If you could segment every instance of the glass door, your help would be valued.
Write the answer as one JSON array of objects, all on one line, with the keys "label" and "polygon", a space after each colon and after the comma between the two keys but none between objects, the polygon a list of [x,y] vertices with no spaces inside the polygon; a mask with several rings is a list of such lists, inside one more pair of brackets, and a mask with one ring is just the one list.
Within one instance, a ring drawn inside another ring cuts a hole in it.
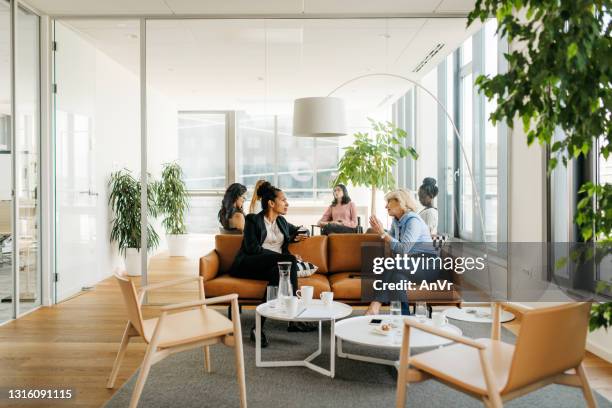
[{"label": "glass door", "polygon": [[54,39],[58,46],[54,54],[54,82],[57,86],[55,95],[55,164],[56,206],[56,302],[61,301],[78,293],[95,282],[97,273],[96,256],[97,235],[96,230],[96,213],[98,205],[98,194],[95,184],[95,147],[93,129],[93,112],[95,101],[95,69],[83,69],[87,67],[95,67],[96,55],[93,48],[81,47],[76,34],[63,24],[56,22],[54,28]]},{"label": "glass door", "polygon": [[12,302],[13,296],[12,234],[12,209],[13,205],[11,192],[12,186],[12,166],[11,125],[10,55],[10,7],[8,2],[0,0],[0,100],[4,101],[0,105],[0,239],[0,323],[13,318],[13,306]]}]

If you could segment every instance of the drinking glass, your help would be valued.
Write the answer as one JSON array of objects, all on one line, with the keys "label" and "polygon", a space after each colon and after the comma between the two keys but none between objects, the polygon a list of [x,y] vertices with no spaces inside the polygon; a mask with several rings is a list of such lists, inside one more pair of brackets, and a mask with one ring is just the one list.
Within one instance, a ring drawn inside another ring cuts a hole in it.
[{"label": "drinking glass", "polygon": [[427,317],[427,306],[426,302],[416,302],[415,307],[415,315],[420,323],[424,323],[426,321]]},{"label": "drinking glass", "polygon": [[268,304],[269,308],[275,308],[276,306],[278,295],[278,286],[267,286],[266,297]]},{"label": "drinking glass", "polygon": [[393,328],[393,334],[392,332],[393,340],[394,344],[400,343],[402,338],[402,329],[403,331],[401,316],[401,301],[391,301],[390,306],[391,324]]}]

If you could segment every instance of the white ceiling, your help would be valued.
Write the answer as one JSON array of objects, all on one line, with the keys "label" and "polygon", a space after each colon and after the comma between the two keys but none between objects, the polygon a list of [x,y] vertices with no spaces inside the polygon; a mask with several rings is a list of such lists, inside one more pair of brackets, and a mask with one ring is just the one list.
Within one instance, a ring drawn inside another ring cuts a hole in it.
[{"label": "white ceiling", "polygon": [[298,13],[313,14],[329,13],[334,14],[380,14],[399,13],[405,14],[434,13],[438,14],[451,13],[468,13],[473,7],[476,0],[319,0],[25,0],[28,4],[48,14],[75,15],[87,15],[104,14],[108,15],[173,14],[290,14]]},{"label": "white ceiling", "polygon": [[[242,109],[254,112],[279,113],[291,111],[293,99],[299,97],[325,95],[344,81],[359,75],[380,72],[394,73],[419,79],[477,29],[476,24],[467,31],[465,18],[403,18],[399,19],[224,19],[151,20],[147,24],[147,83],[176,102],[180,109]],[[129,20],[71,20],[66,23],[94,43],[97,47],[133,72],[138,73],[138,22]],[[345,87],[336,94],[347,99],[350,109],[367,111],[382,105],[389,105],[408,89],[409,83],[397,79],[377,77],[363,79]],[[437,43],[445,44],[442,50],[418,73],[411,72]],[[165,0],[171,5],[187,1]]]}]

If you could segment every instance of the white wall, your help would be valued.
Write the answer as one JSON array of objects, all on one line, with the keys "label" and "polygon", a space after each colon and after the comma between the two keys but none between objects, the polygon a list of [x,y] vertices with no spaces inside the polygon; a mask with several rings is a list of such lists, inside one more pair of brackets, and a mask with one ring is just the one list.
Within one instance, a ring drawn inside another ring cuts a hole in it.
[{"label": "white wall", "polygon": [[11,154],[0,154],[0,175],[3,175],[0,178],[0,201],[12,199],[11,194]]}]

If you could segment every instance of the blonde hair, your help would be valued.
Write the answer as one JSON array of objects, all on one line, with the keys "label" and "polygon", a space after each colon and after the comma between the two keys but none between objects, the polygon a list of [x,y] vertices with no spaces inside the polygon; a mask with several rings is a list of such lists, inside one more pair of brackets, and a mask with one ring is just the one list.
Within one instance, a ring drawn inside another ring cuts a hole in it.
[{"label": "blonde hair", "polygon": [[257,194],[257,192],[259,188],[266,180],[262,179],[258,179],[253,189],[253,193],[249,207],[249,213],[255,213],[257,202],[260,198]]},{"label": "blonde hair", "polygon": [[384,198],[387,202],[392,199],[397,200],[401,208],[405,211],[411,211],[416,212],[418,207],[416,200],[410,192],[404,189],[397,189],[386,194]]}]

